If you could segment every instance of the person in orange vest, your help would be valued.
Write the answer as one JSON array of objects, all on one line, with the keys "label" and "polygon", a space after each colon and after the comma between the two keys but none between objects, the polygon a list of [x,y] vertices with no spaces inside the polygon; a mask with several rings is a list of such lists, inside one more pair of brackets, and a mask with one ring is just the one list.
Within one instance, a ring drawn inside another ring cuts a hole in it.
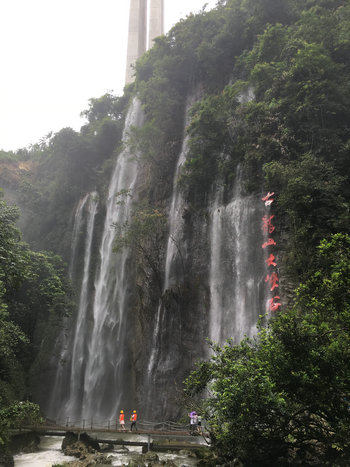
[{"label": "person in orange vest", "polygon": [[123,410],[121,410],[119,416],[119,425],[122,431],[125,431],[125,418]]},{"label": "person in orange vest", "polygon": [[136,420],[137,422],[137,414],[136,410],[134,410],[130,418],[131,424],[130,431],[134,431],[133,430],[134,427],[137,432]]}]

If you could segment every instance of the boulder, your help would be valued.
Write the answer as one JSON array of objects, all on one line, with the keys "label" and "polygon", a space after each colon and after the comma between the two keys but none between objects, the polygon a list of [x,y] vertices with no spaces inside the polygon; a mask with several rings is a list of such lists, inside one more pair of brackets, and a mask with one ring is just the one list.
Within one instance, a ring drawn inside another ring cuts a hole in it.
[{"label": "boulder", "polygon": [[40,442],[40,438],[38,434],[34,432],[25,432],[23,433],[19,433],[11,436],[9,444],[9,451],[14,454],[19,452],[30,453],[36,452],[38,450],[38,446]]},{"label": "boulder", "polygon": [[63,440],[61,447],[65,455],[69,455],[81,458],[81,456],[88,453],[92,453],[96,451],[100,451],[100,447],[98,443],[94,440],[86,433],[81,433],[78,440],[78,435],[72,432],[67,432],[65,437]]},{"label": "boulder", "polygon": [[68,445],[63,449],[64,454],[68,456],[71,456],[76,457],[80,459],[84,459],[89,453],[89,450],[87,446],[83,443],[79,441],[76,442]]},{"label": "boulder", "polygon": [[147,465],[144,460],[143,455],[138,455],[129,460],[128,467],[147,467]]},{"label": "boulder", "polygon": [[165,464],[165,467],[177,467],[177,464],[172,460],[168,459]]},{"label": "boulder", "polygon": [[155,452],[149,451],[148,452],[142,455],[142,457],[145,463],[153,462],[154,463],[159,461],[159,457]]},{"label": "boulder", "polygon": [[0,450],[0,467],[13,467],[14,465],[14,460],[11,454],[2,452]]},{"label": "boulder", "polygon": [[112,458],[107,456],[100,453],[96,453],[94,454],[88,454],[83,458],[81,458],[77,461],[72,461],[62,464],[63,465],[69,467],[103,467],[110,466],[112,462]]}]

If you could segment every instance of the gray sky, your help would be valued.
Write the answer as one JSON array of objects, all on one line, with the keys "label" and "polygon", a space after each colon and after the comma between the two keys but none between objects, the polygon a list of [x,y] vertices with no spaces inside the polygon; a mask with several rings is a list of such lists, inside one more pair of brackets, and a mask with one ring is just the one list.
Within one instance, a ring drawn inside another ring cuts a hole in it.
[{"label": "gray sky", "polygon": [[[1,54],[0,91],[0,149],[14,150],[37,142],[50,131],[56,132],[68,125],[78,131],[84,120],[79,117],[80,112],[88,108],[88,100],[92,97],[99,97],[107,92],[112,92],[118,95],[122,94],[125,76],[126,48],[129,7],[129,0],[0,0],[0,32]],[[167,32],[179,19],[184,17],[192,11],[197,12],[207,3],[207,9],[215,6],[217,0],[165,0],[165,27]]]}]

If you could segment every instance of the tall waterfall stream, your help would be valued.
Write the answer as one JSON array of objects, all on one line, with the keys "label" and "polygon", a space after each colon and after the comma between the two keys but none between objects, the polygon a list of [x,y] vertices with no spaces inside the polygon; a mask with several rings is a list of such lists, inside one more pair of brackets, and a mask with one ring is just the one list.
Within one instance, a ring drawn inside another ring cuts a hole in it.
[{"label": "tall waterfall stream", "polygon": [[[180,269],[181,271],[182,252],[179,250],[185,248],[185,243],[183,237],[183,217],[184,200],[182,195],[177,186],[178,181],[181,169],[186,159],[186,155],[188,150],[188,135],[183,137],[183,142],[176,168],[175,175],[173,180],[172,195],[169,214],[169,229],[165,259],[165,267],[162,294],[164,294],[168,288],[178,280],[178,266],[180,262]],[[152,341],[152,346],[151,353],[147,370],[147,382],[150,386],[154,380],[154,375],[160,355],[160,341],[165,321],[162,315],[162,297],[158,305]],[[152,393],[152,388],[148,387],[149,398]],[[171,358],[170,354],[168,357]]]},{"label": "tall waterfall stream", "polygon": [[265,269],[264,260],[264,253],[261,248],[262,238],[260,223],[263,212],[261,206],[254,196],[244,196],[242,192],[242,173],[238,166],[233,196],[229,204],[223,205],[223,189],[219,187],[211,211],[211,251],[209,280],[210,288],[210,340],[221,344],[231,337],[236,344],[246,335],[252,337],[256,332],[256,326],[259,313],[264,310],[264,306],[267,302],[266,288],[264,282]]},{"label": "tall waterfall stream", "polygon": [[[126,148],[118,157],[109,186],[104,227],[99,250],[99,263],[93,283],[93,299],[88,292],[88,285],[91,281],[91,246],[93,237],[95,217],[97,209],[97,198],[95,194],[84,197],[77,207],[73,231],[72,246],[72,259],[75,260],[76,246],[83,223],[82,219],[88,198],[96,201],[89,211],[86,225],[84,259],[79,305],[74,330],[70,332],[72,336],[61,352],[62,365],[58,365],[56,373],[56,381],[48,410],[49,416],[63,420],[67,417],[76,420],[98,418],[110,419],[114,417],[125,389],[124,360],[124,341],[126,321],[125,310],[127,297],[128,279],[126,275],[126,266],[129,250],[117,254],[113,253],[113,245],[116,232],[114,225],[125,223],[131,215],[132,195],[138,172],[138,164]],[[128,113],[125,125],[123,140],[126,141],[131,127],[142,125],[143,116],[139,101],[135,99]],[[74,264],[69,268],[73,275]],[[120,193],[128,194],[120,199]]]},{"label": "tall waterfall stream", "polygon": [[[90,334],[84,382],[84,390],[81,415],[91,418],[97,414],[103,417],[108,417],[116,412],[126,391],[128,382],[123,370],[126,317],[125,310],[127,295],[128,279],[126,273],[126,262],[130,251],[126,250],[118,254],[113,254],[113,244],[115,237],[115,231],[114,224],[122,225],[130,218],[131,212],[132,196],[126,196],[122,202],[118,202],[117,195],[125,189],[132,195],[138,172],[138,164],[126,148],[118,157],[109,188],[105,221],[100,250],[100,266],[96,276],[94,287],[95,291],[93,306],[93,326]],[[125,127],[124,142],[127,138],[127,133],[131,126],[140,126],[143,119],[139,100],[135,99],[128,115]]]}]

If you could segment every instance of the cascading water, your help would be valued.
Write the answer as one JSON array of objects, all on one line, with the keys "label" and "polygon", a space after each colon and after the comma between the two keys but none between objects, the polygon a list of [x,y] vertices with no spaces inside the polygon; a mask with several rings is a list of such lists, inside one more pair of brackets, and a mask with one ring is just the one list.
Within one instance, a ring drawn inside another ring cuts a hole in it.
[{"label": "cascading water", "polygon": [[[179,157],[173,183],[173,190],[169,213],[169,235],[167,243],[162,299],[159,303],[155,317],[152,344],[145,382],[148,387],[147,400],[157,399],[155,412],[166,413],[169,397],[173,397],[173,390],[167,389],[166,382],[172,377],[181,384],[181,371],[179,367],[179,360],[186,358],[180,365],[182,369],[191,367],[192,356],[204,356],[207,352],[205,336],[222,345],[230,337],[237,343],[246,335],[251,336],[255,334],[259,314],[264,313],[267,300],[266,285],[264,281],[266,272],[264,251],[261,247],[264,237],[261,231],[261,218],[263,214],[261,199],[243,194],[242,170],[238,166],[233,196],[229,204],[224,204],[224,189],[219,189],[210,210],[210,225],[208,226],[206,216],[196,215],[185,229],[184,213],[187,205],[177,185],[180,173],[188,152],[188,136],[185,136]],[[170,310],[168,299],[172,300],[184,284],[184,268],[200,278],[204,266],[208,273],[209,301],[205,296],[205,285],[201,284],[202,294],[197,300],[195,309],[187,309],[186,313],[191,313],[191,317],[182,315],[181,306],[172,305]],[[203,251],[192,251],[198,237],[208,239],[202,243]],[[207,270],[205,260],[196,255],[205,255],[205,251],[209,252],[210,262]],[[182,335],[183,319],[191,322],[190,335],[186,324]],[[209,306],[208,313],[203,316],[203,307]]]},{"label": "cascading water", "polygon": [[80,200],[76,209],[74,220],[72,236],[71,245],[71,253],[69,267],[69,278],[72,279],[73,277],[73,271],[75,266],[77,253],[77,249],[79,241],[84,218],[84,211],[85,205],[88,200],[90,196],[90,193],[88,193]]},{"label": "cascading water", "polygon": [[[162,295],[172,286],[175,285],[183,274],[183,256],[186,249],[186,245],[183,236],[183,211],[185,202],[181,193],[177,186],[181,169],[186,159],[186,155],[188,150],[188,144],[189,136],[185,135],[179,156],[173,181],[172,197],[170,206],[169,217],[169,230],[165,260],[165,268]],[[151,352],[147,370],[148,399],[150,399],[153,390],[152,383],[157,365],[161,356],[159,352],[161,343],[160,341],[165,319],[164,314],[162,315],[163,308],[162,303],[162,299],[160,299],[157,310],[152,340]],[[161,366],[166,367],[167,365],[164,360]],[[189,103],[186,110],[186,116],[188,115]],[[172,359],[169,354],[168,359]]]},{"label": "cascading water", "polygon": [[183,238],[183,226],[184,222],[183,217],[183,211],[185,203],[182,195],[177,186],[181,169],[186,159],[186,155],[188,150],[188,143],[189,137],[187,134],[184,138],[173,181],[172,199],[169,214],[169,233],[166,254],[164,283],[163,292],[173,285],[183,273],[183,254],[186,249],[186,245]]},{"label": "cascading water", "polygon": [[[125,403],[125,399],[130,389],[126,380],[125,363],[125,344],[126,322],[125,310],[128,291],[128,278],[126,272],[126,265],[129,254],[128,249],[118,254],[113,254],[113,245],[116,233],[114,224],[122,225],[130,219],[132,201],[131,196],[126,196],[124,202],[118,202],[117,195],[127,189],[132,194],[138,174],[138,164],[126,148],[119,156],[110,183],[108,195],[104,228],[100,249],[100,266],[95,279],[95,293],[93,305],[93,327],[89,336],[84,383],[84,392],[81,408],[81,415],[87,418],[96,417],[109,417],[114,415],[121,402]],[[128,114],[125,126],[123,141],[127,141],[127,134],[131,126],[140,126],[143,119],[139,100],[135,99]]]},{"label": "cascading water", "polygon": [[80,292],[79,304],[71,354],[70,389],[70,394],[68,406],[65,411],[75,418],[76,414],[75,411],[82,393],[82,388],[84,373],[84,363],[87,347],[84,337],[86,336],[88,324],[88,311],[89,285],[92,245],[96,215],[98,206],[98,196],[95,191],[89,195],[89,200],[87,208],[88,216],[87,220],[84,256],[83,277]]},{"label": "cascading water", "polygon": [[[82,334],[82,328],[86,326],[86,322],[88,302],[88,286],[90,269],[92,245],[98,202],[98,196],[96,192],[92,192],[85,195],[79,202],[75,212],[71,244],[71,258],[69,266],[69,276],[71,280],[75,280],[74,273],[76,265],[77,251],[81,243],[84,243],[83,256],[84,254],[83,269],[83,275],[81,284],[78,311],[75,324],[74,336],[69,336],[71,343],[67,342],[66,331],[62,332],[60,338],[57,340],[56,347],[60,355],[60,359],[55,376],[55,382],[51,396],[48,412],[49,416],[56,416],[60,411],[56,409],[59,403],[61,412],[62,410],[61,404],[68,400],[71,393],[73,398],[76,398],[76,386],[81,378],[81,367],[83,358],[84,346],[81,338]],[[64,327],[69,327],[67,319]],[[70,403],[68,413],[70,413],[72,408]],[[66,413],[66,406],[63,411]],[[73,351],[70,349],[73,345]]]},{"label": "cascading water", "polygon": [[[111,420],[121,408],[129,410],[140,393],[147,406],[143,408],[144,416],[162,417],[166,414],[172,416],[171,400],[174,396],[174,382],[182,382],[184,375],[191,367],[194,358],[204,357],[206,352],[205,337],[221,344],[231,336],[236,343],[246,334],[255,334],[258,315],[265,311],[266,295],[264,252],[262,248],[261,218],[263,214],[263,203],[254,197],[245,195],[242,189],[242,174],[238,168],[234,193],[230,202],[225,204],[223,190],[219,189],[209,211],[211,224],[204,212],[191,214],[184,220],[186,203],[178,189],[178,181],[188,150],[188,137],[185,136],[173,180],[173,188],[169,211],[169,235],[166,245],[162,294],[156,307],[152,323],[145,323],[146,334],[132,328],[132,271],[130,267],[130,251],[126,249],[116,255],[112,250],[116,233],[115,224],[122,225],[129,221],[132,213],[132,192],[137,192],[138,164],[127,149],[120,154],[110,181],[104,225],[99,251],[98,267],[93,277],[89,265],[91,258],[86,253],[90,240],[86,237],[79,309],[76,318],[76,325],[68,341],[69,346],[64,356],[69,364],[63,365],[62,382],[56,383],[69,386],[64,398],[57,395],[58,404],[65,402],[60,418],[69,416],[78,419]],[[130,127],[142,125],[143,119],[139,101],[135,100],[129,111],[124,132],[124,143]],[[79,244],[79,232],[90,222],[79,219],[90,202],[91,198],[81,201],[76,214],[73,244]],[[139,344],[134,340],[134,333],[149,352],[134,352],[136,363],[131,371],[131,353]],[[120,193],[128,195],[120,202]],[[79,255],[72,252],[72,258]]]},{"label": "cascading water", "polygon": [[223,205],[223,188],[218,190],[211,212],[211,241],[210,280],[210,339],[216,343],[223,344],[226,339],[231,338],[237,344],[245,335],[250,336],[255,334],[258,315],[267,311],[263,308],[267,302],[266,289],[264,278],[266,271],[264,260],[264,253],[261,247],[263,240],[261,229],[261,218],[263,214],[261,200],[255,196],[247,196],[242,193],[242,172],[238,166],[234,194],[231,201],[227,205]]},{"label": "cascading water", "polygon": [[[117,255],[112,251],[116,233],[115,224],[122,225],[130,219],[132,203],[131,194],[134,188],[138,172],[138,164],[126,148],[118,156],[109,186],[104,225],[99,251],[99,265],[94,274],[91,266],[93,251],[93,233],[97,208],[97,195],[92,193],[83,198],[78,205],[73,229],[71,258],[73,262],[70,266],[72,279],[77,283],[75,276],[75,261],[79,255],[76,251],[80,245],[80,255],[84,250],[84,262],[80,265],[81,273],[80,298],[74,325],[60,341],[60,361],[64,363],[56,365],[55,383],[50,398],[47,411],[48,416],[62,420],[68,417],[77,421],[84,419],[109,419],[114,416],[120,402],[129,401],[130,386],[125,385],[127,358],[125,348],[125,337],[127,318],[125,314],[129,295],[129,282],[127,274],[127,263],[130,253],[127,249]],[[141,126],[143,119],[140,102],[135,98],[127,115],[122,142],[126,143],[131,126]],[[81,249],[82,231],[84,231],[85,247]],[[122,199],[118,196],[122,194],[126,196]]]}]

